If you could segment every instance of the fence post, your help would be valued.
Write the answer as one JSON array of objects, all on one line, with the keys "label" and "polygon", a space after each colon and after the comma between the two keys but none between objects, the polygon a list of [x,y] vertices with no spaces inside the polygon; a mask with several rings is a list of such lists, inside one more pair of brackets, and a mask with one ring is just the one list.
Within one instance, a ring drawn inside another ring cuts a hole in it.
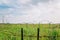
[{"label": "fence post", "polygon": [[21,28],[21,40],[23,40],[23,28]]},{"label": "fence post", "polygon": [[39,28],[37,28],[37,40],[39,40]]}]

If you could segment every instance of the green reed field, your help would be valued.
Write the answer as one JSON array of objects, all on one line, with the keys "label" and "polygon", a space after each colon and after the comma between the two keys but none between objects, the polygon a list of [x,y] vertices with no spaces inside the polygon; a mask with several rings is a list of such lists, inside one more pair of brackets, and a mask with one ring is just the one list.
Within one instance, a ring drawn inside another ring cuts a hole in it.
[{"label": "green reed field", "polygon": [[[33,36],[37,36],[37,28],[41,29],[40,30],[40,34],[38,35],[42,36],[40,39],[41,40],[60,40],[60,37],[54,37],[56,38],[50,37],[52,38],[44,37],[43,36],[60,36],[60,24],[0,24],[0,40],[21,40],[21,28],[23,28],[24,32],[24,36],[29,36],[29,35]],[[37,40],[37,37],[30,37],[32,38],[28,37],[24,37],[24,40]]]}]

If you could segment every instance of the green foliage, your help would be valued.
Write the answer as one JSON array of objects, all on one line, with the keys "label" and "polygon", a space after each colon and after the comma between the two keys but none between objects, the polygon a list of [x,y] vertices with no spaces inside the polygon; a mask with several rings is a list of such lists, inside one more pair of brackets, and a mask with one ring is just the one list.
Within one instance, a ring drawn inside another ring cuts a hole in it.
[{"label": "green foliage", "polygon": [[[60,40],[60,38],[58,39],[56,38],[57,35],[60,35],[60,34],[58,34],[60,32],[60,29],[59,32],[57,32],[57,29],[59,29],[59,28],[54,28],[54,29],[51,29],[52,27],[55,26],[55,24],[51,24],[50,26],[49,24],[41,24],[39,25],[39,24],[28,24],[27,26],[26,24],[0,24],[0,40],[21,40],[21,28],[23,28],[24,31],[24,35],[28,36],[29,34],[30,36],[36,36],[37,35],[37,29],[39,27],[40,28],[40,36],[48,36],[49,35],[49,36],[55,36],[55,37],[51,37],[52,38],[42,37],[42,38],[40,38],[40,40],[48,40],[51,39],[51,40]],[[29,40],[30,39],[30,40],[36,40],[36,37],[33,37],[32,39],[31,37],[24,37],[24,40]],[[56,25],[57,25],[57,24]],[[31,38],[31,39],[30,38]]]}]

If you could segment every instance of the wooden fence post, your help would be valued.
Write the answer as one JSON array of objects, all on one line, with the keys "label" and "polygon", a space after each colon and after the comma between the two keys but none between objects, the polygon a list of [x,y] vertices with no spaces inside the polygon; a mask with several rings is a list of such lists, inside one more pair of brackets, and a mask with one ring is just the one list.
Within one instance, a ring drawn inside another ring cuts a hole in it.
[{"label": "wooden fence post", "polygon": [[23,40],[23,28],[21,28],[21,40]]},{"label": "wooden fence post", "polygon": [[37,40],[39,40],[39,28],[37,28]]}]

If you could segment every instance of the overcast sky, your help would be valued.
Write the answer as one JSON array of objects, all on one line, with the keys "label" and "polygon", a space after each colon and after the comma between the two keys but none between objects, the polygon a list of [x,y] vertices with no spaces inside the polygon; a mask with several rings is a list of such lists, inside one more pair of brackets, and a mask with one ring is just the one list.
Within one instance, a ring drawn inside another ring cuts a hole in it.
[{"label": "overcast sky", "polygon": [[0,23],[4,22],[3,21],[2,22],[3,18],[5,23],[39,23],[40,21],[40,23],[44,22],[42,23],[46,22],[59,23],[60,23],[60,0],[0,0]]}]

